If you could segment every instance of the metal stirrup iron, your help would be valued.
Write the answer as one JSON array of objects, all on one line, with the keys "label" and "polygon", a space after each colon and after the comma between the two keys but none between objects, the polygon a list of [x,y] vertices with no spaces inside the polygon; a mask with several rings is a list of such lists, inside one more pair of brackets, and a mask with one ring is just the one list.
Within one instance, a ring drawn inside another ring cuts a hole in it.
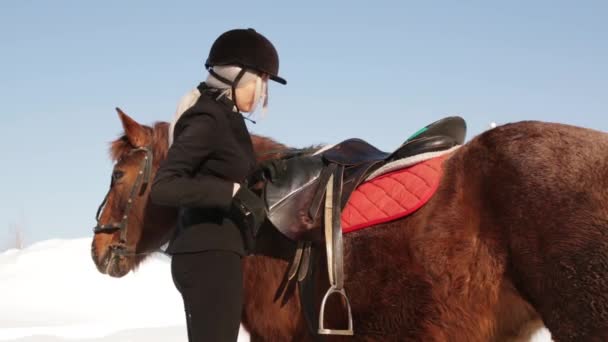
[{"label": "metal stirrup iron", "polygon": [[[341,197],[343,170],[343,166],[339,166],[336,170],[330,177],[326,190],[325,209],[325,234],[329,280],[331,285],[324,297],[321,304],[319,319],[319,326],[318,333],[324,335],[341,335],[350,336],[354,335],[352,312],[350,303],[344,288],[343,247],[341,221]],[[337,294],[344,298],[347,309],[348,317],[348,327],[346,330],[325,328],[324,320],[327,300],[333,294]]]}]

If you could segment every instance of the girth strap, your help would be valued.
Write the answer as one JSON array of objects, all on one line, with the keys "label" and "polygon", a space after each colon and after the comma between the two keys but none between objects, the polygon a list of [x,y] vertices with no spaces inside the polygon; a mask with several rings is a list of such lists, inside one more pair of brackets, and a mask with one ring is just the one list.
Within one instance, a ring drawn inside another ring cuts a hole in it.
[{"label": "girth strap", "polygon": [[306,241],[308,242],[304,242],[304,244],[301,264],[298,273],[298,282],[301,282],[305,280],[309,273],[310,267],[311,269],[312,247],[312,242]]},{"label": "girth strap", "polygon": [[292,281],[298,275],[301,263],[302,263],[302,259],[306,242],[300,240],[297,244],[296,251],[290,268],[288,272],[287,277],[288,281]]},{"label": "girth strap", "polygon": [[301,282],[305,279],[311,266],[311,262],[310,260],[312,252],[312,242],[308,241],[298,241],[295,254],[287,275],[288,281],[293,281],[297,277],[297,281]]},{"label": "girth strap", "polygon": [[303,242],[305,243],[301,266],[298,275],[298,279],[297,283],[301,308],[302,311],[313,341],[323,341],[325,338],[318,334],[318,313],[315,305],[316,291],[316,267],[312,266],[309,267],[305,264],[316,265],[319,255],[319,251],[314,247],[313,247],[311,242]]}]

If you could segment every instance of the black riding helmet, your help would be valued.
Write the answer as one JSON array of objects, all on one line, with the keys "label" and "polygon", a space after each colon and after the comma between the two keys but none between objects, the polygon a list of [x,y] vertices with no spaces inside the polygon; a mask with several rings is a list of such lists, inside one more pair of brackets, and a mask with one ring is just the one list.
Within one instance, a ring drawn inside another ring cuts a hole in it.
[{"label": "black riding helmet", "polygon": [[270,79],[282,84],[287,84],[286,80],[278,76],[279,66],[279,59],[277,51],[271,42],[253,29],[236,29],[225,32],[216,39],[211,48],[205,67],[209,69],[214,66],[232,65],[236,65],[259,72],[268,74]]}]

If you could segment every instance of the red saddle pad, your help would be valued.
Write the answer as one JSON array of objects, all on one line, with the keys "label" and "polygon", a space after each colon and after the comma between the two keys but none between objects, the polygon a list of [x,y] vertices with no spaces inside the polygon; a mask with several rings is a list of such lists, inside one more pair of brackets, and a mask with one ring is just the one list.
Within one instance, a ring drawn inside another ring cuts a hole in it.
[{"label": "red saddle pad", "polygon": [[342,228],[344,233],[350,232],[404,217],[414,212],[426,204],[437,190],[442,174],[442,163],[448,155],[444,155],[421,162],[412,166],[385,174],[363,183],[353,192],[342,212]]}]

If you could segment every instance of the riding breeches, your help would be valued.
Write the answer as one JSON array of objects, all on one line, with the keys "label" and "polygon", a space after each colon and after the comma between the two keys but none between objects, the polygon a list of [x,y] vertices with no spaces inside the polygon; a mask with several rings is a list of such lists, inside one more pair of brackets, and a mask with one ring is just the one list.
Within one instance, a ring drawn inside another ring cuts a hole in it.
[{"label": "riding breeches", "polygon": [[217,250],[209,250],[195,253],[174,254],[172,257],[171,268],[174,284],[183,297],[187,324],[189,342],[237,342],[241,319],[243,295],[241,256],[234,252]]}]

